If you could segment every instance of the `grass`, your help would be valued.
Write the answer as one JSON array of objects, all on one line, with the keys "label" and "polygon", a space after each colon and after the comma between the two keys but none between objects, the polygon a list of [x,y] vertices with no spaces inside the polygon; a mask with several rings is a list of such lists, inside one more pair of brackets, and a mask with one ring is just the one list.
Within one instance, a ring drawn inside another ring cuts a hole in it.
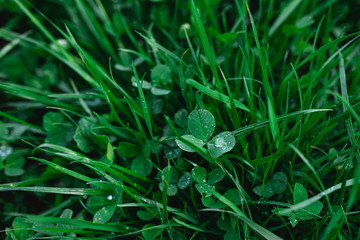
[{"label": "grass", "polygon": [[359,200],[360,180],[359,131],[360,123],[359,84],[360,70],[359,47],[360,28],[354,1],[239,1],[106,1],[92,0],[50,1],[40,4],[35,1],[0,1],[0,12],[5,19],[0,28],[0,162],[0,234],[2,239],[177,239],[359,239]]}]

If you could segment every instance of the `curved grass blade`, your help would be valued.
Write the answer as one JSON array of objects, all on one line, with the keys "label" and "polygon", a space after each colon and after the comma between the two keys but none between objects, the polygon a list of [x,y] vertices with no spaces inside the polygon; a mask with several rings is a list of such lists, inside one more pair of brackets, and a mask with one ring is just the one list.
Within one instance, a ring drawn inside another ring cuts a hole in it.
[{"label": "curved grass blade", "polygon": [[[192,79],[188,79],[187,78],[186,83],[195,88],[206,95],[217,100],[226,104],[231,104],[230,102],[230,98],[227,96],[217,91],[213,90],[210,89],[206,87]],[[248,112],[250,111],[249,108],[244,105],[244,104],[237,100],[234,99],[233,98],[235,107],[236,107],[243,110]]]},{"label": "curved grass blade", "polygon": [[70,188],[50,187],[0,187],[0,192],[7,191],[23,191],[32,192],[51,193],[58,194],[77,195],[102,195],[106,194],[106,191],[100,189],[80,188]]}]

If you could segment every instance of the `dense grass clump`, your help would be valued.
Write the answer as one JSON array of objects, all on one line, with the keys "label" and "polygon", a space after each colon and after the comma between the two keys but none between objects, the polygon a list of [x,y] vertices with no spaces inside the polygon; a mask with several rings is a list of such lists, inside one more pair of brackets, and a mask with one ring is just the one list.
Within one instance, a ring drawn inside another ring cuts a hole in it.
[{"label": "dense grass clump", "polygon": [[1,239],[172,239],[358,239],[360,235],[359,210],[360,155],[359,151],[360,103],[360,42],[359,1],[315,0],[212,1],[120,0],[106,1],[92,0],[27,1],[23,0],[0,0],[1,27],[0,33],[0,211]]}]

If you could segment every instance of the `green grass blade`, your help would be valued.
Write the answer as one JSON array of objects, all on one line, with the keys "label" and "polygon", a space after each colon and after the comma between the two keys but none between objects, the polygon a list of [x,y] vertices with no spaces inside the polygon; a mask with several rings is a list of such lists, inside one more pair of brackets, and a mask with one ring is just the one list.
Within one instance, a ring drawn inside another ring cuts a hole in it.
[{"label": "green grass blade", "polygon": [[282,9],[280,13],[271,27],[269,31],[269,36],[271,37],[277,30],[286,20],[296,9],[301,2],[301,0],[292,0],[292,1],[288,3],[286,7]]},{"label": "green grass blade", "polygon": [[[204,86],[192,79],[188,79],[187,78],[186,83],[195,88],[206,95],[217,100],[226,104],[230,104],[230,98],[227,96],[217,91],[213,90],[210,89]],[[234,101],[235,107],[236,107],[243,110],[248,112],[250,111],[249,108],[239,101],[234,99]]]},{"label": "green grass blade", "polygon": [[217,192],[213,189],[202,183],[199,183],[203,188],[210,192],[218,199],[233,210],[237,215],[238,219],[239,218],[247,224],[256,232],[265,238],[265,239],[278,240],[282,239],[271,232],[251,220],[235,205],[229,200],[225,197]]},{"label": "green grass blade", "polygon": [[154,138],[153,133],[153,131],[151,121],[151,115],[148,107],[147,104],[144,93],[143,92],[142,85],[138,76],[134,64],[133,66],[133,70],[134,76],[136,81],[139,94],[143,111],[144,115],[144,118],[149,131],[150,135],[152,139]]},{"label": "green grass blade", "polygon": [[205,54],[208,59],[211,71],[212,71],[214,77],[217,84],[217,88],[220,93],[222,93],[222,86],[221,81],[217,72],[217,70],[215,60],[215,55],[213,50],[211,46],[208,39],[200,16],[199,11],[195,4],[194,0],[189,0],[189,7],[194,21],[194,25],[198,33],[203,49]]},{"label": "green grass blade", "polygon": [[77,195],[85,195],[83,196],[92,195],[103,195],[107,193],[103,190],[99,189],[81,188],[71,188],[51,187],[0,187],[0,192],[9,191],[23,191],[32,192],[51,193],[56,194]]},{"label": "green grass blade", "polygon": [[[283,210],[279,211],[279,215],[280,214],[284,215],[297,210],[300,209],[304,208],[326,196],[342,188],[342,183],[339,183],[327,189],[308,199],[303,201]],[[360,184],[359,179],[354,179],[354,178],[346,181],[345,185],[346,187],[359,185]]]},{"label": "green grass blade", "polygon": [[274,107],[274,101],[271,88],[270,85],[264,56],[263,55],[263,50],[260,44],[260,43],[257,32],[255,22],[254,24],[253,18],[248,5],[246,4],[247,9],[252,27],[253,32],[259,56],[262,73],[262,80],[266,97],[266,101],[268,113],[270,124],[270,128],[273,139],[277,148],[279,147],[280,141],[280,133]]}]

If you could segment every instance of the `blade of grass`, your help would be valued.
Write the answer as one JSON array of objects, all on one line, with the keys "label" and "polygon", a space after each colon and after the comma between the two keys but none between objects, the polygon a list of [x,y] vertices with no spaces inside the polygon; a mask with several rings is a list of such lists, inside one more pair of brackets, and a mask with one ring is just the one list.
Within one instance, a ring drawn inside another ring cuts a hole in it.
[{"label": "blade of grass", "polygon": [[48,161],[44,159],[33,157],[29,157],[29,159],[32,159],[38,161],[51,167],[56,170],[66,174],[73,177],[89,183],[95,182],[98,181],[94,179],[86,176],[75,171],[70,170],[59,165],[55,163]]},{"label": "blade of grass", "polygon": [[[345,69],[344,60],[341,53],[339,53],[340,58],[339,69],[340,85],[342,98],[344,99],[343,108],[344,111],[348,110],[347,105],[349,105],[349,98],[347,90],[346,76]],[[355,152],[355,156],[358,162],[360,159],[358,144],[355,135],[354,129],[351,118],[350,116],[345,122],[346,127],[348,134],[351,146],[354,148]],[[346,102],[347,104],[344,103]]]},{"label": "blade of grass", "polygon": [[[188,79],[187,78],[186,83],[195,88],[206,95],[217,100],[226,104],[230,104],[230,98],[227,96],[217,91],[213,90],[210,89],[204,86],[192,79]],[[242,103],[241,102],[234,99],[234,106],[245,111],[249,112],[249,109]]]},{"label": "blade of grass", "polygon": [[143,94],[142,83],[141,84],[138,76],[134,64],[133,66],[133,70],[134,76],[136,81],[139,94],[141,102],[142,108],[144,115],[145,122],[148,128],[148,130],[152,139],[154,138],[153,133],[153,131],[151,121],[151,115],[149,110],[147,104],[144,93]]},{"label": "blade of grass", "polygon": [[302,1],[300,0],[292,0],[292,1],[288,3],[286,7],[283,8],[275,21],[270,28],[269,33],[269,37],[271,37],[277,30],[286,20],[296,9],[298,6]]},{"label": "blade of grass", "polygon": [[[325,191],[325,188],[321,179],[317,173],[315,169],[311,164],[307,158],[306,158],[302,152],[293,145],[291,144],[289,144],[289,146],[302,160],[313,173],[316,179],[320,186],[322,191]],[[326,194],[325,197],[327,201],[330,212],[331,215],[333,212],[332,207],[330,201],[330,200]]]},{"label": "blade of grass", "polygon": [[25,191],[29,192],[50,193],[59,194],[76,195],[103,195],[107,193],[104,190],[100,189],[80,188],[71,188],[51,187],[39,187],[35,186],[33,187],[0,187],[0,192],[7,191]]},{"label": "blade of grass", "polygon": [[263,227],[254,222],[247,217],[240,209],[224,196],[217,192],[212,188],[205,184],[201,182],[197,183],[200,184],[205,190],[210,192],[211,193],[219,200],[232,209],[236,214],[239,219],[243,221],[247,224],[256,232],[260,235],[267,239],[275,240],[279,240],[282,239]]},{"label": "blade of grass", "polygon": [[[327,189],[308,199],[303,201],[283,210],[279,211],[280,214],[284,215],[290,213],[299,209],[302,209],[319,200],[323,197],[324,197],[342,188],[342,183],[339,183]],[[359,179],[352,178],[352,179],[347,180],[345,184],[346,187],[359,185],[360,184]]]},{"label": "blade of grass", "polygon": [[260,44],[260,43],[257,32],[255,23],[254,23],[252,15],[249,8],[248,4],[246,4],[247,9],[252,27],[253,32],[259,56],[261,69],[262,71],[262,80],[266,97],[266,101],[268,113],[270,124],[270,128],[273,139],[277,148],[279,148],[280,140],[280,133],[278,124],[277,119],[275,113],[274,105],[274,101],[271,88],[270,85],[264,57],[263,54],[263,50]]},{"label": "blade of grass", "polygon": [[210,44],[208,39],[200,16],[199,11],[195,4],[194,0],[189,0],[189,7],[194,21],[194,25],[199,36],[203,50],[209,62],[210,68],[212,72],[216,82],[218,91],[221,93],[223,92],[222,89],[222,84],[217,71],[215,60],[215,55],[213,50]]}]

